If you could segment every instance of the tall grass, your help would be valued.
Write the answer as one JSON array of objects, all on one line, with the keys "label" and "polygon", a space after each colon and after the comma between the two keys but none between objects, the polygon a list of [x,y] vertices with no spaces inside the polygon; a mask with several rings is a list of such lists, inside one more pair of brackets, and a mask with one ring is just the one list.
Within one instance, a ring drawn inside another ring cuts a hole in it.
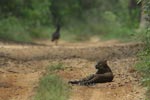
[{"label": "tall grass", "polygon": [[149,96],[150,90],[150,29],[149,26],[147,30],[145,34],[144,32],[143,40],[145,40],[143,42],[145,43],[145,47],[143,51],[139,54],[140,61],[138,62],[136,68],[137,66],[138,71],[140,71],[141,72],[143,77],[142,82],[144,86],[146,86],[148,91],[147,92],[147,100],[149,100],[150,98],[150,94]]},{"label": "tall grass", "polygon": [[143,1],[144,3],[144,11],[146,15],[147,13],[146,19],[145,19],[147,22],[146,26],[147,26],[145,30],[147,31],[143,34],[144,39],[143,37],[143,42],[145,43],[145,47],[143,52],[141,53],[140,57],[140,61],[137,65],[137,68],[141,73],[142,71],[143,79],[142,81],[143,83],[147,88],[148,92],[147,90],[147,99],[145,100],[149,100],[150,98],[150,94],[149,96],[150,92],[150,2],[149,0],[145,0]]},{"label": "tall grass", "polygon": [[147,48],[146,46],[145,50],[140,53],[139,56],[140,59],[136,66],[137,70],[142,73],[142,75],[143,79],[141,81],[143,85],[147,87],[147,95],[146,93],[148,99],[146,100],[149,100],[150,98],[149,91],[150,93],[150,48]]},{"label": "tall grass", "polygon": [[51,73],[52,72],[57,71],[55,70],[60,70],[64,69],[63,65],[61,64],[55,64],[57,65],[48,66],[46,69],[46,75],[41,78],[39,82],[39,87],[38,87],[36,95],[35,94],[34,100],[67,100],[69,96],[69,86],[58,76]]},{"label": "tall grass", "polygon": [[47,75],[42,78],[41,79],[39,83],[39,88],[38,86],[37,92],[35,96],[34,100],[67,100],[69,96],[68,87],[63,81],[61,78],[55,75]]}]

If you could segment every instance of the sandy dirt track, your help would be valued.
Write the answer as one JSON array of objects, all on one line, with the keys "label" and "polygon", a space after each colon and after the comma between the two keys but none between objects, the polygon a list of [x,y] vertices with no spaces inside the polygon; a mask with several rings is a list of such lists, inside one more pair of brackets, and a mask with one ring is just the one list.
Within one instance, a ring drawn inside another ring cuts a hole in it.
[{"label": "sandy dirt track", "polygon": [[32,100],[37,86],[38,86],[38,81],[40,77],[42,77],[44,71],[47,66],[54,64],[62,63],[66,67],[65,70],[58,71],[56,74],[60,75],[64,80],[66,82],[73,79],[79,79],[88,75],[95,72],[94,66],[97,60],[107,59],[109,65],[114,73],[115,77],[113,82],[101,84],[97,84],[93,86],[72,86],[70,98],[69,100],[144,100],[145,96],[145,89],[141,86],[139,82],[140,76],[133,67],[137,61],[136,54],[142,50],[143,46],[141,43],[119,43],[118,41],[112,40],[113,41],[99,42],[93,42],[73,43],[61,42],[58,46],[54,46],[53,44],[48,41],[41,42],[37,45],[33,44],[24,44],[24,45],[12,43],[0,43],[0,100]]}]

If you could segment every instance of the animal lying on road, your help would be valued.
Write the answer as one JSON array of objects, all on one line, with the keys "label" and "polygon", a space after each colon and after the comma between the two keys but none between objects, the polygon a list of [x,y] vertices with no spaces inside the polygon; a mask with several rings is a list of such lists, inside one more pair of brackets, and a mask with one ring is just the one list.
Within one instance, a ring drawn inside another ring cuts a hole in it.
[{"label": "animal lying on road", "polygon": [[91,85],[96,83],[100,83],[111,82],[113,80],[114,76],[110,68],[107,63],[107,60],[103,60],[105,61],[99,61],[95,66],[95,67],[97,70],[97,72],[96,73],[89,76],[80,80],[70,81],[67,83],[72,84],[87,85]]}]

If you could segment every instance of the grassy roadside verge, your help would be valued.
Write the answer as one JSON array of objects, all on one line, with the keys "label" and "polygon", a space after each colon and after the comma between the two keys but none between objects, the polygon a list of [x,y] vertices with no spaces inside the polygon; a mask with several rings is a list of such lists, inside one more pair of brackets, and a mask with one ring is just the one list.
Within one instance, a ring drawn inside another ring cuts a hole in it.
[{"label": "grassy roadside verge", "polygon": [[150,50],[146,51],[148,50],[146,50],[141,53],[139,59],[140,57],[140,61],[137,63],[136,67],[138,71],[142,74],[142,80],[141,81],[144,87],[145,86],[147,88],[147,92],[146,95],[147,99],[145,100],[150,100],[150,94],[149,96],[150,90],[150,55],[149,57],[150,53]]},{"label": "grassy roadside verge", "polygon": [[150,92],[150,28],[148,28],[146,34],[145,32],[143,40],[145,44],[144,50],[139,54],[140,61],[136,64],[138,65],[136,66],[138,71],[141,72],[143,77],[142,80],[143,85],[147,88],[147,92],[146,95],[147,99],[145,100],[150,100],[150,94],[149,96]]},{"label": "grassy roadside verge", "polygon": [[63,67],[62,64],[57,64],[59,65],[54,65],[50,66],[47,68],[47,72],[46,75],[41,78],[39,82],[39,86],[37,90],[37,92],[34,98],[34,100],[67,100],[69,96],[69,88],[67,84],[58,76],[54,74],[51,74],[55,71],[58,70],[62,70]]}]

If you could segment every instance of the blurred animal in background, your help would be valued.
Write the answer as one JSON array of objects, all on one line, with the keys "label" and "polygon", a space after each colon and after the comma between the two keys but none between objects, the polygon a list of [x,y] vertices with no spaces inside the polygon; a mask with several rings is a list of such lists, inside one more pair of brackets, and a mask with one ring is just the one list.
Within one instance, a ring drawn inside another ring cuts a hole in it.
[{"label": "blurred animal in background", "polygon": [[70,81],[67,83],[72,84],[87,85],[92,85],[96,83],[100,83],[111,82],[113,80],[114,76],[110,68],[107,64],[107,60],[103,60],[105,61],[99,61],[95,66],[95,67],[97,70],[97,72],[96,73],[89,76],[80,80]]},{"label": "blurred animal in background", "polygon": [[58,41],[60,37],[60,25],[58,25],[60,24],[56,25],[56,30],[52,35],[51,41],[56,43],[55,44],[56,46],[58,43]]}]

